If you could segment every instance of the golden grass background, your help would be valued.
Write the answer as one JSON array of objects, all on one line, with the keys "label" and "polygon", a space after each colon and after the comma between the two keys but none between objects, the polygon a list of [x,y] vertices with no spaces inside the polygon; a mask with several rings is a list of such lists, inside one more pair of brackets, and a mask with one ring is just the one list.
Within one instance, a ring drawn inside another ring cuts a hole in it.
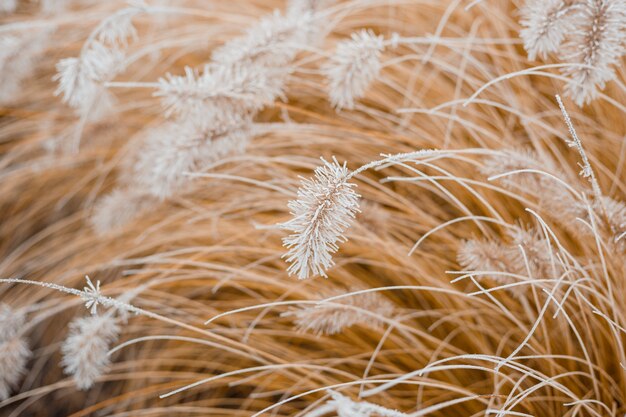
[{"label": "golden grass background", "polygon": [[[0,108],[0,276],[46,281],[82,289],[85,274],[101,281],[104,295],[116,296],[145,283],[154,283],[133,300],[134,305],[177,321],[173,324],[133,315],[123,327],[121,341],[150,336],[115,353],[110,371],[88,392],[80,392],[62,370],[59,348],[71,319],[85,314],[81,300],[40,287],[0,285],[0,300],[16,307],[32,306],[25,331],[34,355],[14,397],[0,403],[1,416],[128,416],[251,415],[295,394],[316,391],[269,410],[266,415],[292,416],[327,400],[323,387],[333,387],[356,400],[364,373],[376,380],[393,379],[440,359],[464,354],[509,355],[524,339],[545,301],[540,291],[524,303],[503,290],[492,293],[498,303],[485,296],[467,297],[476,287],[467,280],[453,284],[457,251],[464,240],[478,237],[501,238],[505,231],[494,224],[464,221],[442,229],[427,238],[410,257],[407,252],[425,233],[445,222],[468,215],[496,217],[508,223],[537,224],[527,207],[540,213],[566,249],[585,263],[597,281],[589,285],[607,296],[596,242],[559,223],[559,215],[541,203],[542,190],[507,192],[498,181],[489,182],[480,170],[485,155],[464,155],[464,160],[442,159],[418,168],[434,180],[380,182],[384,177],[420,178],[403,165],[369,172],[356,178],[363,208],[336,257],[328,279],[316,278],[303,281],[287,276],[280,231],[259,227],[288,220],[287,202],[292,198],[274,187],[296,192],[300,175],[310,177],[321,156],[345,161],[352,170],[385,154],[427,149],[526,148],[555,161],[573,185],[587,186],[578,175],[578,155],[563,142],[568,133],[553,95],[563,92],[563,80],[529,74],[504,80],[485,90],[474,103],[426,112],[444,102],[465,99],[492,79],[545,62],[529,62],[521,44],[496,45],[473,44],[400,46],[385,52],[383,62],[389,63],[354,111],[336,112],[329,104],[319,68],[320,55],[305,52],[287,88],[288,99],[262,111],[256,121],[274,124],[253,140],[245,155],[229,158],[208,171],[179,196],[158,205],[124,227],[98,236],[88,223],[99,197],[114,187],[122,157],[141,141],[141,132],[164,119],[159,102],[142,89],[114,89],[118,104],[108,117],[85,125],[78,153],[63,150],[79,120],[54,94],[54,65],[60,58],[76,55],[87,35],[99,20],[125,3],[111,0],[49,17],[38,16],[31,4],[21,5],[18,13],[4,18],[5,23],[26,19],[59,22],[43,57],[15,100]],[[578,398],[598,400],[605,405],[567,406],[571,399],[549,386],[537,386],[514,410],[536,416],[622,416],[626,411],[626,378],[622,366],[624,336],[574,296],[565,307],[572,324],[562,315],[553,319],[553,306],[521,353],[544,356],[522,362],[548,378],[554,376]],[[420,36],[433,33],[449,13],[441,36],[453,38],[519,38],[517,3],[485,0],[467,11],[463,1],[340,1],[332,15],[333,29],[320,48],[331,55],[335,43],[361,28],[372,28],[376,33]],[[209,61],[211,50],[284,3],[270,0],[180,1],[187,7],[205,11],[204,15],[139,20],[140,35],[134,51],[176,40],[181,42],[144,57],[117,79],[149,81]],[[223,317],[206,326],[202,323],[219,313],[272,301],[315,300],[325,291],[387,286],[420,286],[438,289],[382,291],[404,318],[393,330],[356,325],[333,337],[297,332],[291,319],[280,315],[288,306],[252,310]],[[510,380],[481,370],[457,368],[423,375],[366,400],[408,413],[469,394],[477,397],[427,414],[434,416],[478,416],[502,404],[516,382],[523,390],[539,383],[513,370],[503,369]],[[625,172],[624,67],[601,98],[582,108],[565,101],[605,194],[626,201]],[[626,271],[623,249],[609,245],[603,253],[614,300],[595,299],[608,315],[625,324]],[[162,400],[159,395],[206,377],[252,367],[267,367],[223,378]],[[160,339],[156,335],[202,339],[206,344]],[[399,108],[423,109],[421,113],[398,113]],[[588,360],[572,327],[573,323],[588,353]],[[475,359],[453,362],[486,365]],[[467,188],[453,178],[468,179]]]}]

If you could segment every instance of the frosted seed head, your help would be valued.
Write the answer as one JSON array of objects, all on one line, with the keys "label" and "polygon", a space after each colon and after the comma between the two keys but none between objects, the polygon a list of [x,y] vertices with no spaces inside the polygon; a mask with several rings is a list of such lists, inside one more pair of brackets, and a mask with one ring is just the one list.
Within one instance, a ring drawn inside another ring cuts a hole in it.
[{"label": "frosted seed head", "polygon": [[363,97],[369,85],[378,77],[381,67],[381,55],[384,49],[384,37],[375,35],[371,30],[362,30],[353,34],[350,40],[340,42],[337,46],[334,54],[329,63],[325,65],[323,70],[328,80],[329,94],[332,105],[338,109],[354,109],[355,100]]},{"label": "frosted seed head", "polygon": [[0,341],[0,402],[10,397],[12,389],[17,385],[22,376],[25,372],[27,362],[31,355],[31,352],[25,340],[18,336],[14,335],[13,337]]},{"label": "frosted seed head", "polygon": [[563,73],[571,79],[566,89],[569,96],[580,106],[587,104],[595,99],[606,83],[615,78],[615,66],[619,64],[626,48],[626,31],[624,31],[624,22],[626,18],[626,2],[611,0],[585,0],[581,6],[581,11],[577,14],[576,27],[561,50],[561,59],[565,62],[577,64],[563,69]]},{"label": "frosted seed head", "polygon": [[14,12],[17,8],[17,0],[0,0],[0,13],[10,13]]},{"label": "frosted seed head", "polygon": [[134,40],[138,39],[137,32],[131,20],[145,9],[139,5],[135,7],[130,7],[120,10],[107,18],[103,23],[97,35],[98,40],[106,44],[126,46],[129,39]]},{"label": "frosted seed head", "polygon": [[213,124],[223,126],[238,118],[251,115],[277,99],[283,97],[283,84],[288,74],[283,69],[268,69],[256,66],[234,64],[230,65],[207,65],[201,74],[187,66],[183,76],[167,75],[159,80],[159,87],[154,95],[160,97],[168,115],[174,114],[185,117],[192,117],[210,120]]},{"label": "frosted seed head", "polygon": [[185,190],[192,179],[187,174],[200,171],[220,160],[227,157],[243,153],[252,135],[250,119],[241,119],[237,122],[232,123],[237,127],[230,127],[223,130],[216,126],[198,119],[189,119],[181,122],[171,122],[155,130],[147,138],[143,145],[133,157],[134,161],[130,171],[126,175],[125,180],[130,187],[141,191],[159,200],[164,200]]},{"label": "frosted seed head", "polygon": [[538,56],[544,59],[551,53],[556,52],[569,34],[575,27],[577,14],[580,10],[575,1],[561,0],[529,0],[521,10],[521,23],[524,28],[520,34],[529,57],[532,61]]},{"label": "frosted seed head", "polygon": [[281,228],[292,231],[291,235],[283,238],[283,244],[290,250],[283,256],[290,265],[288,269],[289,274],[295,274],[300,279],[305,279],[311,276],[318,275],[326,276],[325,271],[333,265],[332,256],[338,249],[338,243],[347,240],[343,234],[350,225],[359,209],[359,196],[354,190],[355,184],[348,182],[350,173],[345,164],[341,166],[334,158],[332,163],[322,160],[325,164],[315,169],[315,177],[311,179],[303,179],[302,184],[298,192],[298,198],[288,204],[293,218],[289,221],[280,225]]},{"label": "frosted seed head", "polygon": [[[394,311],[394,305],[379,293],[369,292],[342,298],[317,305],[306,305],[302,308],[285,313],[284,316],[293,316],[297,329],[301,331],[310,332],[319,335],[325,334],[330,335],[341,333],[344,329],[358,324],[375,328],[380,328],[383,324],[382,320],[350,308],[355,307],[377,314],[384,318],[390,318]],[[352,287],[348,291],[342,290],[327,291],[321,294],[322,298],[326,298],[360,290],[364,288]]]},{"label": "frosted seed head", "polygon": [[146,193],[137,192],[136,190],[124,188],[118,188],[98,200],[95,206],[90,222],[97,234],[104,234],[113,231],[129,223],[144,211],[157,204],[154,197]]},{"label": "frosted seed head", "polygon": [[62,95],[63,101],[72,107],[79,110],[91,106],[103,89],[102,83],[114,75],[118,70],[124,54],[116,48],[109,48],[98,42],[93,42],[90,46],[81,56],[63,59],[57,63],[57,75],[53,78],[59,82],[55,95]]},{"label": "frosted seed head", "polygon": [[22,312],[14,310],[8,304],[0,303],[0,342],[11,339],[18,335],[25,323],[25,316]]},{"label": "frosted seed head", "polygon": [[61,349],[63,356],[62,364],[66,374],[71,375],[79,389],[84,390],[89,389],[101,375],[105,373],[110,363],[108,353],[110,346],[119,337],[119,327],[112,316],[106,315],[98,316],[96,315],[73,320],[70,324],[70,332]]},{"label": "frosted seed head", "polygon": [[278,68],[291,62],[302,47],[312,42],[311,35],[316,32],[315,17],[311,12],[291,13],[285,16],[277,11],[261,19],[257,23],[248,29],[245,34],[230,41],[215,50],[212,55],[213,61],[221,65],[244,64],[265,67],[271,67]]}]

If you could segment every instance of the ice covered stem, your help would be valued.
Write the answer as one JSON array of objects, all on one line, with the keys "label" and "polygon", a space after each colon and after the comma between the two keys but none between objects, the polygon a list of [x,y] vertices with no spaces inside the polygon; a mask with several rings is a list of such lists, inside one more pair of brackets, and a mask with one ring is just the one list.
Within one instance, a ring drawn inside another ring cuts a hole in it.
[{"label": "ice covered stem", "polygon": [[588,179],[592,187],[593,192],[596,204],[600,205],[604,216],[607,217],[606,210],[604,203],[603,195],[595,174],[590,162],[574,127],[570,117],[564,105],[560,96],[556,94],[556,99],[572,139],[566,141],[569,147],[574,147],[578,152],[582,161],[582,169],[580,173],[581,176]]},{"label": "ice covered stem", "polygon": [[289,202],[288,206],[293,218],[277,227],[294,232],[283,239],[283,244],[289,251],[283,256],[290,265],[288,269],[289,275],[297,275],[299,279],[304,279],[317,275],[326,276],[325,271],[333,265],[332,254],[338,251],[338,244],[347,240],[344,233],[350,226],[359,208],[360,195],[354,191],[356,184],[349,182],[353,177],[368,169],[423,156],[438,152],[433,150],[423,150],[418,152],[387,155],[383,159],[371,162],[351,172],[345,164],[341,165],[334,157],[331,163],[322,159],[323,165],[315,169],[314,179],[303,179],[297,194],[297,199]]},{"label": "ice covered stem", "polygon": [[88,277],[86,277],[87,285],[83,291],[48,282],[40,281],[36,281],[17,278],[4,278],[0,279],[0,283],[13,284],[17,283],[38,286],[77,296],[83,299],[87,308],[91,311],[95,311],[98,305],[108,308],[113,308],[121,312],[130,312],[153,318],[161,318],[158,315],[136,307],[123,301],[102,295],[97,281],[95,286]]},{"label": "ice covered stem", "polygon": [[24,372],[27,361],[31,354],[31,352],[25,340],[21,335],[21,331],[25,321],[24,315],[18,311],[14,310],[5,304],[0,304],[0,401],[9,398],[12,389],[18,382]]}]

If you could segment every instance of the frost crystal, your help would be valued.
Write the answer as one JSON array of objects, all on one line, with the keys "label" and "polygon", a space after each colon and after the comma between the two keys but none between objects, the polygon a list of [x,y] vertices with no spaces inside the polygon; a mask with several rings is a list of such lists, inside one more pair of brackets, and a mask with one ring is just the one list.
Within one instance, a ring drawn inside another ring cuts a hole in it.
[{"label": "frost crystal", "polygon": [[100,291],[100,281],[98,280],[95,285],[92,282],[89,277],[90,276],[85,276],[87,285],[84,289],[84,294],[82,297],[85,302],[85,306],[89,309],[91,314],[93,315],[97,314],[97,307],[100,302],[102,295]]}]

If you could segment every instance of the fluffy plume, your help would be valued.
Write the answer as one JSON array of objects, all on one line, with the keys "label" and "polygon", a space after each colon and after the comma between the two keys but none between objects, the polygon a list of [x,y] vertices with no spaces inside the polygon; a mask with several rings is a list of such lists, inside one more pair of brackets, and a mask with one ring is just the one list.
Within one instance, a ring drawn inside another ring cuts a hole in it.
[{"label": "fluffy plume", "polygon": [[40,0],[40,6],[42,13],[47,14],[53,14],[60,13],[66,10],[71,0]]},{"label": "fluffy plume", "polygon": [[[501,241],[481,240],[477,239],[464,241],[457,253],[457,261],[465,271],[495,272],[487,277],[502,284],[509,284],[519,282],[521,278],[497,274],[497,272],[507,273],[535,279],[555,279],[562,273],[563,269],[561,265],[556,262],[556,255],[549,243],[538,230],[515,227],[508,231],[510,242],[506,243]],[[508,289],[513,295],[522,296],[529,287],[525,285],[512,287]]]},{"label": "fluffy plume", "polygon": [[83,110],[92,105],[99,94],[105,93],[102,83],[114,75],[118,70],[124,56],[120,49],[110,48],[99,42],[92,42],[89,48],[78,57],[62,59],[57,65],[57,74],[54,79],[60,81],[54,95],[62,95],[65,103],[78,110]]},{"label": "fluffy plume", "polygon": [[107,353],[111,344],[118,339],[120,329],[112,316],[106,315],[99,316],[98,315],[74,319],[70,324],[70,333],[62,347],[63,359],[62,363],[66,374],[71,375],[79,389],[85,390],[91,387],[99,376],[105,373],[110,363]]},{"label": "fluffy plume", "polygon": [[25,319],[24,315],[12,309],[7,304],[0,304],[0,401],[9,398],[12,389],[19,381],[25,370],[26,364],[31,353],[26,342],[20,335]]},{"label": "fluffy plume", "polygon": [[214,62],[218,64],[251,64],[278,68],[291,62],[295,57],[298,51],[312,41],[312,33],[315,33],[314,17],[309,11],[298,14],[294,13],[284,16],[276,12],[263,18],[255,25],[248,29],[245,35],[231,40],[215,50],[212,56]]},{"label": "fluffy plume", "polygon": [[371,403],[364,401],[356,402],[345,396],[333,391],[329,390],[332,400],[321,406],[306,414],[305,417],[320,417],[332,413],[340,417],[368,417],[376,415],[382,417],[408,417],[409,415],[398,411],[390,409]]},{"label": "fluffy plume", "polygon": [[615,241],[617,242],[622,249],[626,247],[626,205],[624,202],[615,200],[609,197],[604,196],[601,203],[604,209],[606,209],[607,220]]},{"label": "fluffy plume", "polygon": [[372,232],[376,234],[385,233],[388,227],[388,223],[392,218],[391,214],[381,205],[375,201],[367,200],[362,200],[360,203],[360,213],[358,221],[364,226]]},{"label": "fluffy plume", "polygon": [[[91,35],[83,47],[79,56],[75,57],[62,59],[57,65],[57,75],[53,78],[60,83],[54,95],[62,95],[65,103],[78,110],[79,114],[89,111],[102,113],[102,102],[109,104],[111,100],[110,94],[104,89],[103,83],[111,79],[123,69],[124,54],[123,49],[127,44],[127,38],[135,39],[137,35],[131,19],[139,13],[148,10],[143,1],[131,1],[131,6],[118,11],[102,21]],[[97,108],[90,108],[97,104]]]},{"label": "fluffy plume", "polygon": [[144,3],[136,0],[131,7],[122,9],[110,16],[102,22],[97,33],[97,39],[106,44],[116,45],[117,44],[125,46],[129,38],[132,40],[137,40],[137,32],[133,24],[132,19],[138,14],[147,10]]},{"label": "fluffy plume", "polygon": [[[580,231],[575,218],[585,216],[585,210],[577,199],[564,186],[548,176],[538,173],[523,172],[500,178],[498,181],[507,188],[517,192],[533,195],[550,216],[572,231]],[[531,151],[520,149],[507,149],[487,158],[480,170],[488,177],[520,170],[530,169],[550,174],[576,187],[568,178],[566,174],[549,158],[544,158]]]},{"label": "fluffy plume", "polygon": [[5,13],[10,13],[15,11],[17,7],[17,0],[0,0],[0,12]]},{"label": "fluffy plume", "polygon": [[48,44],[47,40],[51,33],[47,30],[41,31],[19,33],[18,36],[10,35],[0,35],[0,103],[7,103],[13,100],[21,88],[22,81],[32,75],[36,67],[36,60],[46,48]]},{"label": "fluffy plume", "polygon": [[361,98],[370,84],[379,74],[381,67],[381,54],[384,49],[384,37],[375,35],[371,30],[362,30],[352,35],[351,40],[343,41],[338,44],[334,55],[329,63],[325,66],[324,71],[328,79],[330,100],[333,106],[339,109],[343,108],[350,109],[354,108],[355,100]]},{"label": "fluffy plume", "polygon": [[562,265],[557,262],[557,254],[555,249],[545,237],[541,231],[533,228],[528,228],[516,227],[509,230],[508,234],[511,240],[510,245],[511,254],[515,268],[520,275],[526,275],[530,274],[534,279],[541,278],[558,278],[563,271]]},{"label": "fluffy plume", "polygon": [[332,256],[338,249],[338,243],[346,240],[343,233],[350,225],[359,209],[359,196],[353,189],[356,185],[348,182],[351,177],[345,163],[341,166],[334,157],[332,162],[328,162],[322,159],[324,165],[315,169],[315,179],[303,179],[301,187],[298,191],[298,199],[290,202],[289,207],[294,218],[280,226],[295,233],[283,239],[284,246],[290,249],[284,256],[290,264],[288,270],[289,274],[296,274],[299,279],[305,279],[311,276],[318,275],[326,277],[325,271],[334,264]]},{"label": "fluffy plume", "polygon": [[96,233],[103,234],[121,227],[127,224],[134,219],[145,210],[149,209],[158,203],[154,196],[139,192],[133,189],[121,188],[115,190],[101,198],[96,205],[90,221]]},{"label": "fluffy plume", "polygon": [[250,124],[242,121],[240,126],[224,130],[216,130],[213,126],[202,123],[187,123],[183,124],[172,122],[166,124],[149,136],[137,156],[134,165],[133,172],[125,180],[130,186],[162,200],[167,198],[179,192],[190,179],[186,173],[200,170],[228,156],[244,152],[251,136],[251,129]]},{"label": "fluffy plume", "polygon": [[14,310],[6,304],[2,303],[0,306],[0,337],[4,340],[14,337],[19,334],[21,327],[25,324],[25,319],[24,315]]},{"label": "fluffy plume", "polygon": [[[553,160],[539,156],[538,154],[530,150],[524,149],[502,149],[497,153],[490,156],[485,160],[481,168],[481,172],[488,177],[494,176],[514,171],[528,169],[537,170],[553,174],[559,178],[566,178],[564,173],[555,165]],[[499,180],[504,184],[511,187],[519,186],[521,188],[533,190],[536,185],[540,182],[548,182],[549,180],[539,174],[529,173],[522,173],[505,177]]]},{"label": "fluffy plume", "polygon": [[297,16],[307,12],[315,13],[329,6],[334,0],[289,0],[287,7],[287,16]]},{"label": "fluffy plume", "polygon": [[0,342],[0,401],[9,398],[11,390],[19,381],[25,370],[26,364],[32,353],[24,339],[17,337]]},{"label": "fluffy plume", "polygon": [[[394,311],[394,305],[378,293],[369,292],[339,299],[313,306],[306,306],[301,309],[287,312],[283,316],[293,316],[297,328],[302,331],[309,331],[319,335],[323,334],[330,335],[340,333],[346,328],[359,324],[376,328],[382,325],[381,321],[372,316],[364,314],[348,307],[356,307],[379,315],[386,318],[391,317]],[[329,291],[323,295],[328,298],[346,293],[342,291]],[[363,288],[351,288],[349,292],[357,291]]]},{"label": "fluffy plume", "polygon": [[622,0],[587,0],[582,11],[579,16],[580,21],[569,40],[564,46],[562,57],[564,61],[587,66],[587,67],[576,66],[567,68],[563,71],[571,80],[567,87],[568,94],[579,106],[591,102],[597,95],[599,89],[604,89],[605,83],[615,78],[614,66],[619,63],[625,51],[626,30],[624,24],[626,17],[626,3]]},{"label": "fluffy plume", "polygon": [[[286,64],[294,58],[298,50],[311,40],[310,35],[313,31],[313,15],[308,12],[286,16],[275,13],[263,19],[243,36],[236,38],[214,51],[212,64],[206,65],[201,75],[187,66],[184,76],[167,75],[159,80],[159,86],[154,95],[161,98],[168,115],[176,115],[177,119],[149,137],[126,176],[127,188],[136,189],[162,200],[180,191],[189,179],[184,173],[200,170],[227,156],[244,152],[251,135],[251,120],[258,111],[278,98],[283,98],[283,87],[290,70]],[[108,210],[102,213],[106,219]]]},{"label": "fluffy plume", "polygon": [[261,109],[267,104],[271,103],[278,97],[282,97],[282,90],[284,71],[278,70],[269,70],[256,66],[232,64],[234,65],[207,65],[200,76],[192,68],[186,67],[184,76],[175,76],[169,75],[159,80],[159,89],[155,92],[155,96],[161,97],[165,108],[169,114],[177,114],[185,116],[202,114],[206,118],[221,124],[233,124],[233,117],[250,114]]},{"label": "fluffy plume", "polygon": [[[484,277],[488,277],[501,284],[510,284],[519,282],[519,278],[498,274],[503,273],[518,274],[526,276],[523,265],[519,263],[519,257],[516,252],[509,247],[499,242],[483,240],[469,240],[463,242],[457,254],[457,260],[464,271],[489,272],[493,272],[493,274],[485,275],[481,274],[479,278]],[[508,287],[508,291],[516,297],[522,297],[528,288],[527,286]]]},{"label": "fluffy plume", "polygon": [[521,37],[524,42],[524,46],[530,59],[532,60],[539,56],[545,59],[549,53],[556,52],[566,37],[575,27],[577,12],[580,8],[576,5],[581,1],[567,0],[527,0],[525,5],[521,10],[521,24],[525,27],[521,32]]},{"label": "fluffy plume", "polygon": [[233,120],[231,127],[219,131],[211,125],[193,118],[183,121],[172,121],[150,131],[141,147],[127,158],[125,171],[122,172],[121,186],[99,200],[96,205],[90,221],[96,233],[103,234],[117,229],[129,223],[142,213],[156,207],[162,201],[185,190],[192,180],[187,173],[200,171],[226,157],[244,153],[252,134],[252,125],[248,119],[241,119],[237,122]]}]

